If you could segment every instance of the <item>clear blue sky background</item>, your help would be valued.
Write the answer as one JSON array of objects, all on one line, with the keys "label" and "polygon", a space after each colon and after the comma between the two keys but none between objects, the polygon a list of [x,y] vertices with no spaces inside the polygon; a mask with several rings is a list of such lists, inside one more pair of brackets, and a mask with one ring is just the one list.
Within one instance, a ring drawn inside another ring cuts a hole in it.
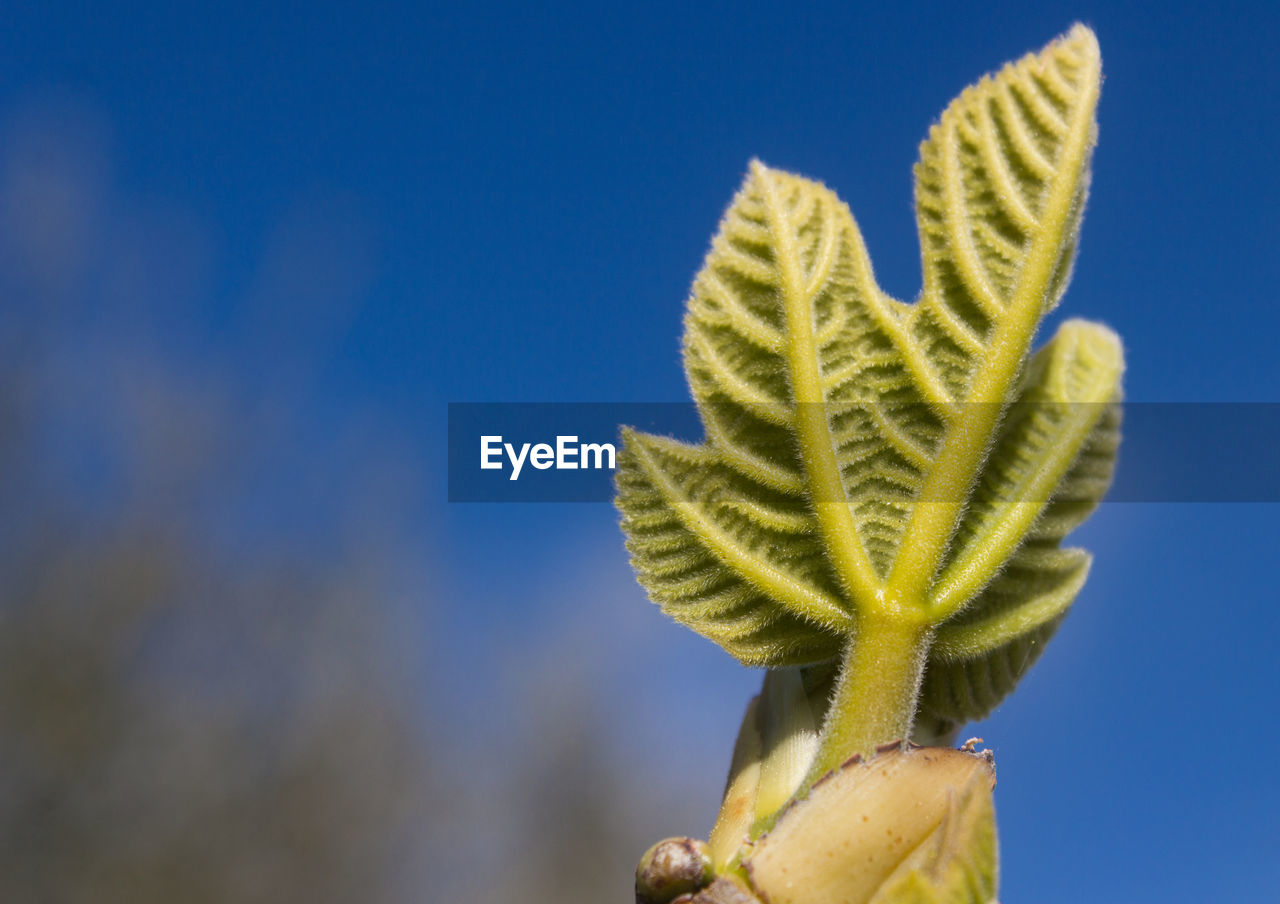
[{"label": "clear blue sky background", "polygon": [[[433,578],[422,603],[433,608],[434,682],[459,668],[498,674],[443,696],[479,740],[500,738],[507,715],[496,701],[522,644],[562,644],[564,671],[593,684],[603,728],[621,750],[645,749],[646,769],[676,768],[708,822],[741,706],[759,678],[653,613],[630,578],[612,510],[602,505],[448,506],[444,500],[447,401],[679,401],[687,398],[677,352],[682,301],[716,223],[751,157],[823,179],[853,206],[885,288],[910,299],[920,283],[909,170],[928,124],[967,82],[1083,20],[1098,31],[1106,71],[1093,188],[1075,280],[1060,312],[1109,322],[1128,345],[1128,398],[1145,401],[1279,401],[1280,111],[1280,12],[1273,4],[1113,3],[776,4],[741,2],[663,5],[458,3],[246,5],[17,3],[0,11],[0,121],[8,170],[6,229],[28,236],[17,270],[53,285],[100,272],[75,256],[92,223],[115,267],[71,325],[100,337],[139,329],[175,364],[215,357],[251,392],[259,371],[296,384],[282,458],[344,458],[318,439],[361,432],[372,410],[381,436],[403,448],[421,487],[409,506],[413,548]],[[1016,696],[979,730],[999,756],[1005,901],[1269,901],[1280,883],[1280,790],[1271,761],[1279,744],[1275,505],[1106,505],[1078,537],[1098,553],[1093,577],[1051,650]],[[251,537],[260,519],[305,522],[321,486],[266,491],[230,517],[228,534]],[[53,209],[31,230],[25,192]],[[41,264],[50,242],[73,250]],[[674,718],[663,709],[681,687]]]}]

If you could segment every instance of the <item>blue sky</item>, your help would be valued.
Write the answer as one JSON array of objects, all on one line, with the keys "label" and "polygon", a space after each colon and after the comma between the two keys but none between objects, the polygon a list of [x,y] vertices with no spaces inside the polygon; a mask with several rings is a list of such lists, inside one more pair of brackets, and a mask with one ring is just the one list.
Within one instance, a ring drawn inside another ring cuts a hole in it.
[{"label": "blue sky", "polygon": [[[668,731],[663,701],[678,686],[704,689],[681,715],[683,752],[658,750],[647,768],[676,767],[709,821],[739,709],[757,681],[709,645],[662,621],[632,583],[608,505],[449,506],[445,502],[445,404],[451,401],[682,401],[687,397],[677,351],[682,301],[718,218],[751,157],[822,179],[852,205],[885,288],[910,299],[920,284],[909,169],[929,123],[967,82],[1083,20],[1099,33],[1105,76],[1092,195],[1074,282],[1057,315],[1103,319],[1126,339],[1130,400],[1279,402],[1280,167],[1280,84],[1275,5],[1074,3],[533,5],[462,4],[258,6],[11,4],[0,17],[0,157],[6,162],[5,229],[21,236],[7,287],[19,302],[80,290],[86,299],[65,326],[107,348],[139,336],[174,368],[213,360],[245,394],[287,385],[281,460],[317,457],[337,473],[367,434],[402,451],[408,548],[428,572],[437,668],[486,668],[494,675],[451,702],[482,738],[500,735],[511,650],[564,643],[565,669],[596,687],[602,728],[624,749]],[[1050,651],[1017,695],[979,730],[998,753],[1006,901],[1264,900],[1280,880],[1276,849],[1280,788],[1267,762],[1277,744],[1276,506],[1256,505],[1105,505],[1078,538],[1098,554],[1092,580]],[[260,519],[306,524],[324,490],[321,481],[269,489],[226,516],[228,535],[252,536]],[[55,211],[35,220],[23,198]]]}]

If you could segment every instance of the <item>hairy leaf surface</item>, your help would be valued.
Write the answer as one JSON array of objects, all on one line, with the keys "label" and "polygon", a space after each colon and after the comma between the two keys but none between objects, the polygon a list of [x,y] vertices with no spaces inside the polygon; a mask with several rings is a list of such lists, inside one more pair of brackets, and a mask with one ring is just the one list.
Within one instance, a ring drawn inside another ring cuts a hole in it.
[{"label": "hairy leaf surface", "polygon": [[924,279],[922,294],[911,305],[891,298],[877,285],[862,237],[846,205],[822,184],[755,163],[726,213],[689,298],[684,333],[684,367],[706,431],[700,446],[627,430],[617,480],[622,523],[638,578],[662,609],[752,666],[808,665],[834,659],[875,619],[913,620],[932,631],[921,712],[944,724],[981,716],[1010,690],[1035,657],[1084,582],[1089,556],[1059,544],[1098,502],[1109,483],[1117,444],[1121,347],[1115,335],[1102,326],[1069,320],[1037,355],[1028,357],[1036,327],[1062,296],[1070,275],[1087,188],[1101,71],[1093,33],[1079,25],[1061,39],[971,86],[948,107],[921,147],[915,190]]}]

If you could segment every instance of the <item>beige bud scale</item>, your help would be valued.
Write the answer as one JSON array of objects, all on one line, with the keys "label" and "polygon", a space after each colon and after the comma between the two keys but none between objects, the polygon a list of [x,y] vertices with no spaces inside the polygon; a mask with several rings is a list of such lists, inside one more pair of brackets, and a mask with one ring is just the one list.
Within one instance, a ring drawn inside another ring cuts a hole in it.
[{"label": "beige bud scale", "polygon": [[715,877],[709,869],[701,886],[665,897],[652,894],[663,882],[654,883],[653,859],[647,855],[637,882],[637,901],[641,904],[724,904],[759,901],[765,904],[895,904],[899,902],[992,901],[997,857],[991,792],[996,781],[991,753],[945,748],[919,748],[897,744],[882,749],[869,761],[856,757],[814,785],[806,798],[794,802],[783,812],[772,829],[752,843],[743,835],[738,857]]}]

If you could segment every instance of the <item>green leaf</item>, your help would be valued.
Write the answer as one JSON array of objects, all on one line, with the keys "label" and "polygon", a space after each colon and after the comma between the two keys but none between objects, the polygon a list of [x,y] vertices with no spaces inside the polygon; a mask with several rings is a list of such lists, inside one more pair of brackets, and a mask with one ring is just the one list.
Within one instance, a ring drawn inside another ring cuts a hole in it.
[{"label": "green leaf", "polygon": [[956,616],[939,627],[931,650],[919,703],[921,717],[928,717],[937,732],[986,716],[1012,689],[1036,660],[1086,580],[1091,558],[1084,550],[1058,548],[1064,537],[1090,514],[1111,483],[1119,441],[1119,382],[1121,354],[1118,338],[1105,327],[1070,320],[1031,362],[1018,401],[1012,406],[953,543],[950,558],[932,589],[934,609],[952,606],[957,599],[973,599]]},{"label": "green leaf", "polygon": [[[916,168],[916,198],[924,277],[923,292],[913,305],[890,298],[877,286],[861,235],[846,205],[821,184],[755,163],[723,219],[687,305],[684,364],[707,437],[698,447],[627,430],[619,463],[617,502],[638,578],[666,613],[717,642],[745,664],[778,667],[843,659],[842,680],[870,681],[864,690],[838,690],[824,733],[822,763],[906,734],[925,663],[926,712],[941,720],[969,719],[1009,691],[1075,595],[1088,568],[1086,555],[1058,548],[1063,535],[1087,515],[1106,489],[1115,453],[1121,355],[1119,341],[1103,327],[1070,321],[1033,360],[1028,353],[1039,322],[1057,303],[1069,279],[1087,187],[1100,74],[1096,40],[1080,25],[1063,37],[963,92],[931,130]],[[831,724],[842,717],[861,720],[856,731]]]},{"label": "green leaf", "polygon": [[839,654],[838,638],[853,627],[816,533],[809,528],[813,518],[801,500],[750,484],[745,477],[722,463],[712,450],[627,431],[617,481],[628,547],[649,595],[671,616],[717,642],[746,664],[775,666],[822,660]]}]

